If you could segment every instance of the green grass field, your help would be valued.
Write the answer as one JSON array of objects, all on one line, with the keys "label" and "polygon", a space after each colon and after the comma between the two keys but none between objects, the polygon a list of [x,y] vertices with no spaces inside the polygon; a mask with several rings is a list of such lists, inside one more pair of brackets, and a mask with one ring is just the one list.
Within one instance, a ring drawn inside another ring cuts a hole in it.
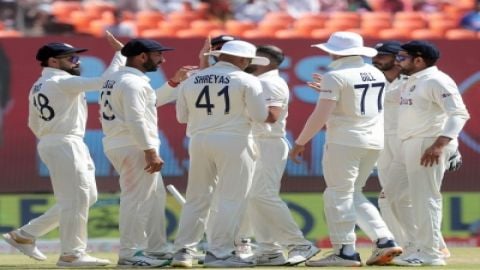
[{"label": "green grass field", "polygon": [[[452,257],[447,260],[448,266],[442,267],[421,267],[422,270],[433,269],[450,269],[455,270],[460,269],[480,269],[480,248],[451,248]],[[54,254],[49,254],[48,260],[44,262],[38,262],[23,255],[19,254],[0,254],[0,269],[55,269],[57,268],[55,264],[58,256]],[[109,259],[113,262],[116,262],[117,258],[116,254],[112,253],[101,253],[95,254],[95,253],[91,255]],[[365,261],[370,254],[370,249],[360,249],[361,256]],[[110,266],[101,268],[80,268],[83,269],[109,269],[116,268],[115,263]],[[291,268],[293,267],[259,267],[262,269],[282,269]],[[391,266],[386,267],[381,267],[381,269],[398,269],[402,267]],[[317,257],[321,257],[330,250],[323,250]],[[325,269],[340,269],[335,267],[322,268]],[[296,267],[305,267],[303,264]]]}]

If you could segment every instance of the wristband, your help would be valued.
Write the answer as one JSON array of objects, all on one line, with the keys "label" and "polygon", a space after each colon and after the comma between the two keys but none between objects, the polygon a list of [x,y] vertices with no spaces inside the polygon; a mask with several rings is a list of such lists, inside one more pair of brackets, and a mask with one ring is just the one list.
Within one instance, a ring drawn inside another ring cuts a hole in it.
[{"label": "wristband", "polygon": [[171,87],[176,87],[181,83],[179,82],[174,82],[173,80],[169,80],[168,83]]}]

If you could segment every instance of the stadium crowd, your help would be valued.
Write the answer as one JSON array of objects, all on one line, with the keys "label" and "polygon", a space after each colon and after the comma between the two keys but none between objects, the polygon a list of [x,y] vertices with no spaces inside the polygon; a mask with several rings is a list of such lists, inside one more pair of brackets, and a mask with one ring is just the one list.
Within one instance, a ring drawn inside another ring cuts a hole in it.
[{"label": "stadium crowd", "polygon": [[[76,1],[36,0],[24,0],[20,1],[2,0],[0,4],[0,36],[9,37],[55,35],[62,34],[75,35],[79,34],[99,36],[103,34],[105,29],[115,27],[123,29],[115,33],[123,36],[152,38],[169,36],[170,37],[213,36],[224,33],[252,38],[261,37],[294,38],[302,37],[325,38],[335,31],[344,30],[354,31],[363,35],[381,38],[476,38],[478,12],[476,0],[343,0],[264,0],[260,1],[250,0],[187,0],[183,1],[163,0],[117,0],[113,1],[93,0]],[[447,35],[448,30],[454,34]]]}]

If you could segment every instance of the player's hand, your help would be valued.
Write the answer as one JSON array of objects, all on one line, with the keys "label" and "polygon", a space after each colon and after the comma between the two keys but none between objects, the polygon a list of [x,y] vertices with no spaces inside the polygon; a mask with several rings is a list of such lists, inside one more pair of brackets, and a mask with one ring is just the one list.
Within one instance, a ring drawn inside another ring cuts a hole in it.
[{"label": "player's hand", "polygon": [[208,56],[204,55],[206,53],[211,51],[212,49],[211,42],[211,38],[209,35],[205,40],[204,44],[199,53],[199,63],[200,69],[203,69],[209,67],[208,58]]},{"label": "player's hand", "polygon": [[313,82],[307,82],[307,85],[314,89],[315,91],[320,92],[321,88],[321,85],[322,75],[318,73],[314,73],[313,76]]},{"label": "player's hand", "polygon": [[299,145],[295,143],[294,147],[291,150],[289,154],[290,157],[294,163],[299,164],[302,162],[299,158],[303,156],[303,153],[305,149],[305,146],[303,145]]},{"label": "player's hand", "polygon": [[119,51],[123,48],[124,44],[122,43],[117,39],[108,31],[106,31],[106,36],[107,40],[111,46],[115,51]]},{"label": "player's hand", "polygon": [[461,154],[457,149],[450,157],[448,160],[447,168],[447,171],[458,171],[462,164],[462,158]]},{"label": "player's hand", "polygon": [[155,149],[149,149],[144,151],[145,155],[145,159],[147,164],[144,170],[151,174],[160,171],[163,166],[164,162],[159,156],[156,152]]},{"label": "player's hand", "polygon": [[422,156],[420,161],[421,165],[426,167],[430,167],[439,163],[440,158],[443,152],[443,149],[450,141],[452,139],[444,136],[439,136],[431,146],[427,148]]},{"label": "player's hand", "polygon": [[169,80],[173,81],[175,83],[179,83],[188,78],[194,71],[198,69],[198,66],[184,66],[182,67],[176,71],[175,75]]},{"label": "player's hand", "polygon": [[211,42],[211,38],[209,35],[205,40],[203,46],[200,51],[199,54],[199,58],[203,58],[204,57],[204,53],[207,53],[211,51],[212,49]]}]

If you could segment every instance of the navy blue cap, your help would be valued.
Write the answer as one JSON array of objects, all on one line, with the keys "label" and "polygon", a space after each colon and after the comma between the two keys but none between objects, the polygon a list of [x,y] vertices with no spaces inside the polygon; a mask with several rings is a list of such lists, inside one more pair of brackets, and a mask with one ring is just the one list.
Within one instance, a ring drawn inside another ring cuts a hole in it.
[{"label": "navy blue cap", "polygon": [[168,51],[173,50],[173,48],[165,47],[159,43],[153,40],[147,39],[133,39],[128,42],[124,46],[121,50],[122,55],[126,56],[127,57],[136,56],[144,52],[164,51]]},{"label": "navy blue cap", "polygon": [[437,47],[433,44],[426,41],[420,40],[414,40],[409,42],[402,45],[401,46],[402,50],[406,51],[409,54],[415,56],[419,56],[423,58],[435,60],[439,58],[440,57],[440,53]]},{"label": "navy blue cap", "polygon": [[380,43],[379,43],[375,45],[375,48],[378,52],[378,54],[391,54],[395,55],[402,49],[401,47],[401,43],[397,41],[388,41]]},{"label": "navy blue cap", "polygon": [[87,49],[80,48],[76,48],[69,44],[65,43],[53,42],[54,43],[49,43],[43,46],[37,51],[36,58],[39,61],[45,61],[49,59],[50,57],[54,57],[71,53],[78,53],[87,51]]},{"label": "navy blue cap", "polygon": [[216,37],[215,37],[211,39],[211,44],[212,46],[216,46],[222,44],[223,44],[229,41],[235,40],[237,39],[233,36],[229,35],[221,35]]}]

